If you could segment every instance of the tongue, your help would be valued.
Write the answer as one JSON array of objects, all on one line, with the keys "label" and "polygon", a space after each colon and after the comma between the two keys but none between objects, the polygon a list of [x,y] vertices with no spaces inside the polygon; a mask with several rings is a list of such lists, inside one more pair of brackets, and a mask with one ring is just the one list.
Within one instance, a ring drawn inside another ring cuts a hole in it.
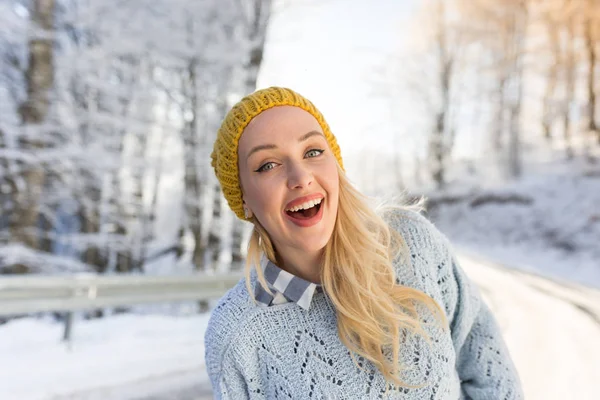
[{"label": "tongue", "polygon": [[317,212],[318,211],[316,206],[315,206],[306,210],[302,210],[294,212],[288,212],[288,214],[295,218],[300,219],[309,219],[315,216]]}]

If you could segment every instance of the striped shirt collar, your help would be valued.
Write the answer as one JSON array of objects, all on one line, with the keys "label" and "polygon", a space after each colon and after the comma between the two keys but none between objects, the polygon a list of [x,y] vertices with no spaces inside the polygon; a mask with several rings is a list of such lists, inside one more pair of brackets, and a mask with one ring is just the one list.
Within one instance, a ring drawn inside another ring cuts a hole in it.
[{"label": "striped shirt collar", "polygon": [[255,289],[255,298],[257,302],[264,306],[269,306],[291,302],[296,303],[305,310],[309,310],[313,295],[322,291],[322,286],[305,280],[286,271],[280,268],[263,255],[261,262],[261,266],[265,279],[274,295],[269,294],[262,286],[257,279]]}]

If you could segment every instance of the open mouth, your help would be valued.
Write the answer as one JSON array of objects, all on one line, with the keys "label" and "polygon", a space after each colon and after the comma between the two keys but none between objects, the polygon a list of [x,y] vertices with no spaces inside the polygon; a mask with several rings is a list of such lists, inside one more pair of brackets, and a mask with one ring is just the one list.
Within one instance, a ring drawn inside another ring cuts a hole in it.
[{"label": "open mouth", "polygon": [[318,200],[310,201],[309,204],[305,204],[301,206],[294,208],[290,210],[286,210],[286,214],[293,218],[301,220],[306,220],[312,218],[317,215],[322,205],[322,199]]}]

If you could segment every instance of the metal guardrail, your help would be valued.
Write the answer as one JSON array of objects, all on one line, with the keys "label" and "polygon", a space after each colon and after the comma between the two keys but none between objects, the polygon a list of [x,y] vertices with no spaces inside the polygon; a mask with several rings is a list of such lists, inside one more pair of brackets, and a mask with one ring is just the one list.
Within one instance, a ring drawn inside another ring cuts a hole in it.
[{"label": "metal guardrail", "polygon": [[70,312],[80,310],[148,303],[206,300],[219,297],[232,287],[244,276],[241,272],[215,275],[163,276],[142,276],[120,275],[101,276],[89,274],[64,276],[9,276],[0,278],[0,316],[8,316],[49,311]]}]

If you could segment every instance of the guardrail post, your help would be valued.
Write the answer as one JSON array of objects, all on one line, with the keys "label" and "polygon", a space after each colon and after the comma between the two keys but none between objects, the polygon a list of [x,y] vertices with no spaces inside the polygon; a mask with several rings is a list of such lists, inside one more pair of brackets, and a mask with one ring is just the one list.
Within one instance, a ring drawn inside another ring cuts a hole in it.
[{"label": "guardrail post", "polygon": [[74,317],[74,315],[73,311],[70,311],[66,313],[65,318],[65,324],[64,328],[63,341],[67,341],[65,342],[71,343],[72,335],[72,329]]}]

